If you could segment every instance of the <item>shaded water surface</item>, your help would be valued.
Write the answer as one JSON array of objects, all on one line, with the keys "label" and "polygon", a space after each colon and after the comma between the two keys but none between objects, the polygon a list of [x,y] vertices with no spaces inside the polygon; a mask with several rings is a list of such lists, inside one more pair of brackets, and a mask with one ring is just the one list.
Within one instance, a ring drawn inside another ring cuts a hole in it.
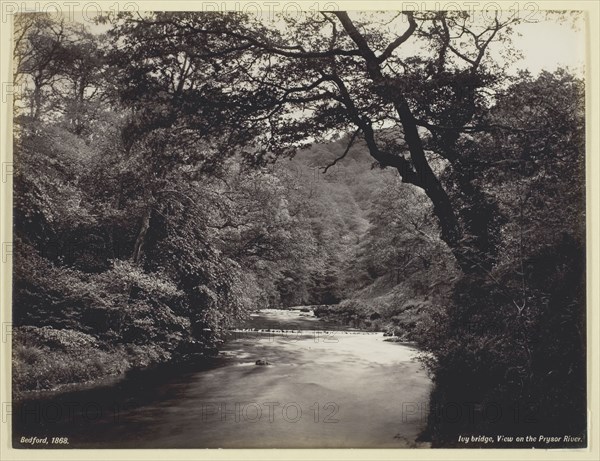
[{"label": "shaded water surface", "polygon": [[[275,310],[265,310],[255,315],[229,338],[216,358],[200,364],[192,363],[130,373],[124,378],[110,380],[94,387],[58,393],[45,393],[13,407],[13,446],[28,448],[65,448],[58,438],[68,439],[68,447],[95,448],[169,448],[336,447],[399,447],[414,446],[415,440],[423,426],[431,382],[416,358],[417,351],[408,345],[386,342],[382,334],[339,329],[334,325],[322,323],[308,312]],[[255,365],[257,359],[269,362],[267,366]]]}]

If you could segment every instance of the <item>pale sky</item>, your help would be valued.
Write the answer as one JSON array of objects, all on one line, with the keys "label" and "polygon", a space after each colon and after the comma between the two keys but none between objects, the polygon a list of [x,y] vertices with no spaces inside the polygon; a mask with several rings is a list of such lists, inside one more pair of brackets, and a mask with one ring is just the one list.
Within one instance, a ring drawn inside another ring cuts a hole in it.
[{"label": "pale sky", "polygon": [[515,67],[521,69],[527,69],[536,74],[543,69],[552,71],[561,66],[582,69],[585,62],[586,38],[584,18],[579,18],[576,22],[578,31],[569,23],[560,23],[552,21],[541,21],[537,23],[521,24],[514,29],[523,35],[513,37],[515,48],[522,50],[524,57]]},{"label": "pale sky", "polygon": [[[516,33],[512,37],[514,47],[522,52],[523,56],[512,68],[513,72],[527,69],[534,75],[543,70],[554,71],[558,67],[566,67],[583,72],[583,66],[585,62],[585,42],[586,38],[585,29],[585,21],[583,16],[575,17],[561,22],[552,17],[547,18],[540,12],[531,18],[538,21],[516,25],[514,29]],[[97,33],[107,31],[108,25],[96,25],[89,21],[83,21],[81,15],[76,13],[75,20],[86,23],[89,29]],[[500,49],[490,51],[499,55]],[[402,33],[403,30],[399,30],[395,33]],[[411,50],[406,49],[409,55]],[[390,11],[390,15],[395,14]]]}]

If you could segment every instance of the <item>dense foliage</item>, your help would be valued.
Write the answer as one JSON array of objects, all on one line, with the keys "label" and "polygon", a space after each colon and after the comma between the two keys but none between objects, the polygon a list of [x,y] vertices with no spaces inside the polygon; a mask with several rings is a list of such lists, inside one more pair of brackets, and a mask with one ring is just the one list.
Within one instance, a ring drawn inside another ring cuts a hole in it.
[{"label": "dense foliage", "polygon": [[[215,352],[226,330],[255,308],[318,305],[317,314],[418,342],[435,383],[426,435],[436,446],[455,446],[458,434],[485,433],[575,435],[585,431],[585,247],[583,82],[565,70],[512,76],[486,53],[493,42],[507,46],[516,18],[497,18],[476,28],[463,12],[396,15],[400,25],[378,28],[377,17],[351,17],[345,13],[279,19],[278,28],[241,14],[158,13],[106,19],[106,34],[93,34],[80,25],[41,15],[20,15],[15,26],[16,79],[27,89],[15,106],[16,135],[14,300],[15,342],[14,388],[18,392],[84,381],[159,362]],[[415,54],[406,57],[401,45],[411,39],[418,41]],[[464,407],[458,419],[448,413],[454,406]],[[490,418],[489,406],[499,409],[500,416]]]}]

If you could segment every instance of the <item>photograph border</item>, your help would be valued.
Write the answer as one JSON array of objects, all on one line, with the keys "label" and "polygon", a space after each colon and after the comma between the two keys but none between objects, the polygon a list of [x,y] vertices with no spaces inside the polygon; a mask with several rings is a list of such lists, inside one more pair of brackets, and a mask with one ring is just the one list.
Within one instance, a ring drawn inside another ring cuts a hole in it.
[{"label": "photograph border", "polygon": [[[1,170],[0,189],[0,289],[0,320],[1,324],[0,361],[0,460],[82,460],[157,460],[161,459],[184,460],[198,459],[291,460],[308,459],[381,460],[414,459],[431,460],[435,459],[454,460],[488,459],[493,460],[515,459],[600,460],[599,374],[600,352],[600,289],[598,273],[600,260],[599,246],[600,232],[600,131],[599,106],[600,74],[599,70],[600,16],[600,4],[597,0],[581,1],[436,1],[368,1],[330,0],[200,1],[61,1],[10,1],[0,0],[1,16],[0,35],[0,80],[2,93],[0,111],[0,159]],[[12,71],[11,20],[15,13],[26,11],[56,11],[59,7],[71,12],[88,8],[88,11],[109,10],[136,8],[140,11],[193,11],[224,11],[239,8],[250,4],[281,10],[286,8],[319,9],[326,10],[334,5],[341,10],[397,10],[401,9],[438,10],[466,9],[473,11],[485,9],[536,8],[540,10],[580,10],[586,12],[586,51],[587,59],[585,71],[586,101],[586,243],[587,301],[588,442],[587,449],[516,449],[502,448],[480,449],[459,448],[453,449],[176,449],[61,449],[43,450],[13,449],[11,445],[11,388],[12,248],[12,212],[13,194],[12,171],[12,98],[15,88],[11,85]]]}]

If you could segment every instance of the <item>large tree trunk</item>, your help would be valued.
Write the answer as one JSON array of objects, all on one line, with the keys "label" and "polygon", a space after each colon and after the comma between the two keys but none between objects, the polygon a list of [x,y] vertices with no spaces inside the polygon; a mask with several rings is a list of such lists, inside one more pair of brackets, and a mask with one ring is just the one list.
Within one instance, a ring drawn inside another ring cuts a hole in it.
[{"label": "large tree trunk", "polygon": [[[453,205],[447,193],[439,180],[431,168],[427,160],[419,133],[412,114],[405,100],[394,101],[395,108],[400,117],[406,142],[408,146],[411,157],[412,163],[420,180],[420,185],[432,202],[435,214],[439,221],[441,229],[441,234],[442,238],[453,250],[458,247],[461,237],[461,230],[454,209]],[[397,95],[395,99],[400,99]],[[403,171],[399,171],[401,175]]]},{"label": "large tree trunk", "polygon": [[459,193],[450,198],[442,184],[431,168],[426,157],[416,123],[406,101],[400,96],[396,96],[394,104],[399,115],[411,157],[412,163],[421,182],[421,186],[433,204],[433,210],[439,222],[441,230],[441,237],[450,247],[462,271],[466,274],[478,274],[489,271],[495,263],[498,255],[499,229],[502,222],[502,217],[496,203],[471,181],[474,177],[469,159],[462,159],[458,152],[447,153],[446,157],[455,159],[450,164],[451,173],[448,178],[455,186]]},{"label": "large tree trunk", "polygon": [[[493,218],[493,212],[496,208],[489,206],[484,195],[473,186],[460,163],[455,170],[458,174],[451,178],[462,193],[466,207],[462,206],[450,197],[428,162],[416,121],[405,97],[383,74],[379,60],[365,39],[354,25],[346,12],[335,12],[350,37],[355,43],[365,61],[367,73],[379,91],[380,95],[392,103],[399,117],[405,140],[409,150],[411,161],[410,166],[403,162],[397,168],[403,180],[413,177],[408,181],[422,188],[432,202],[434,213],[438,219],[441,230],[441,237],[451,249],[462,271],[467,274],[477,274],[489,270],[495,261],[495,255],[490,254],[489,228]],[[381,155],[373,139],[367,143],[372,154],[378,161]],[[369,135],[373,138],[371,128]]]}]

